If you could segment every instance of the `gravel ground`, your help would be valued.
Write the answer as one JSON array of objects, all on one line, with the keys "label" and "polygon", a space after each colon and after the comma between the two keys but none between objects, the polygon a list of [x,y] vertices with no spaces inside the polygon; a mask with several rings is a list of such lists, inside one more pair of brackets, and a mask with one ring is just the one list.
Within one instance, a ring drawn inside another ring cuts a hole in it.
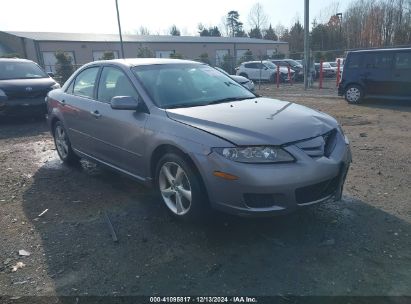
[{"label": "gravel ground", "polygon": [[[289,215],[267,219],[244,219],[216,213],[206,224],[189,224],[177,222],[171,219],[152,191],[122,176],[88,162],[76,168],[66,167],[58,160],[51,137],[43,120],[2,122],[0,128],[0,296],[46,295],[50,296],[83,295],[196,295],[201,294],[224,295],[406,295],[411,296],[411,209],[410,205],[411,189],[411,104],[373,101],[360,106],[349,106],[341,98],[335,98],[335,89],[330,87],[328,92],[313,89],[305,93],[300,85],[284,86],[279,90],[271,85],[263,85],[260,94],[300,103],[331,114],[339,120],[352,143],[353,160],[342,201],[314,206]],[[106,213],[110,218],[119,240],[113,243],[106,220]],[[10,268],[21,261],[26,265],[13,273]],[[30,256],[19,256],[18,251],[23,249],[29,252]]]}]

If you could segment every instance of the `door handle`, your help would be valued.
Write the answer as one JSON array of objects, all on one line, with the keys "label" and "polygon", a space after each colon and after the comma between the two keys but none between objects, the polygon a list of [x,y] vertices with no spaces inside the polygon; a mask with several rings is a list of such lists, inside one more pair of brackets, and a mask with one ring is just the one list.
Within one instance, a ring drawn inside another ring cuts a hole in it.
[{"label": "door handle", "polygon": [[102,115],[98,112],[100,111],[94,110],[96,111],[90,111],[90,114],[96,118],[100,118]]}]

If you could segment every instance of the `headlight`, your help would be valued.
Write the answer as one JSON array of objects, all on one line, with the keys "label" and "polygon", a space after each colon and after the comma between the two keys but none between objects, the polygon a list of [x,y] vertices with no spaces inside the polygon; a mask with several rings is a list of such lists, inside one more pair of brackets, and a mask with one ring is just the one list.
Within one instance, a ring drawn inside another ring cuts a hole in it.
[{"label": "headlight", "polygon": [[270,163],[293,162],[295,159],[289,153],[281,148],[269,146],[251,146],[249,147],[220,148],[215,148],[212,150],[225,157],[233,161],[244,163]]},{"label": "headlight", "polygon": [[57,89],[61,88],[60,84],[56,83],[50,87],[53,89]]}]

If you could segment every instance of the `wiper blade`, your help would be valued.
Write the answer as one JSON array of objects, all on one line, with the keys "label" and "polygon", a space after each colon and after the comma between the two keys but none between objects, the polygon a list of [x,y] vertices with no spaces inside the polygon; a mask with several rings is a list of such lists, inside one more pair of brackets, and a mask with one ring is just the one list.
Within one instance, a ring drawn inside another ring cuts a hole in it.
[{"label": "wiper blade", "polygon": [[188,107],[203,106],[204,104],[196,102],[192,102],[190,103],[184,103],[172,105],[165,107],[165,109],[170,109],[181,108]]},{"label": "wiper blade", "polygon": [[212,101],[208,103],[208,105],[215,104],[223,103],[233,101],[239,101],[249,99],[253,99],[257,97],[227,97],[229,98],[224,98]]}]

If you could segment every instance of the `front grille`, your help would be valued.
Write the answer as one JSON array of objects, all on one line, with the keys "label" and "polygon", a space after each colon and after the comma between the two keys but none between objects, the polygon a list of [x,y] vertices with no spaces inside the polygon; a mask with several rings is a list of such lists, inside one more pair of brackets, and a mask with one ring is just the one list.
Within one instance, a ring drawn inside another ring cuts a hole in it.
[{"label": "front grille", "polygon": [[298,143],[295,145],[302,150],[309,156],[314,158],[319,157],[329,157],[333,151],[336,145],[337,141],[337,131],[338,130],[334,129],[320,136],[304,141]]},{"label": "front grille", "polygon": [[24,98],[30,99],[45,98],[50,90],[52,89],[50,88],[46,88],[48,89],[35,90],[31,91],[27,91],[23,89],[18,91],[10,91],[6,92],[7,95],[9,99],[13,99]]},{"label": "front grille", "polygon": [[251,193],[247,193],[243,195],[246,205],[251,208],[267,208],[284,204],[285,196],[282,194],[271,194]]},{"label": "front grille", "polygon": [[303,204],[316,201],[331,195],[337,190],[339,182],[339,176],[319,183],[304,187],[299,188],[295,190],[296,200],[297,204]]}]

